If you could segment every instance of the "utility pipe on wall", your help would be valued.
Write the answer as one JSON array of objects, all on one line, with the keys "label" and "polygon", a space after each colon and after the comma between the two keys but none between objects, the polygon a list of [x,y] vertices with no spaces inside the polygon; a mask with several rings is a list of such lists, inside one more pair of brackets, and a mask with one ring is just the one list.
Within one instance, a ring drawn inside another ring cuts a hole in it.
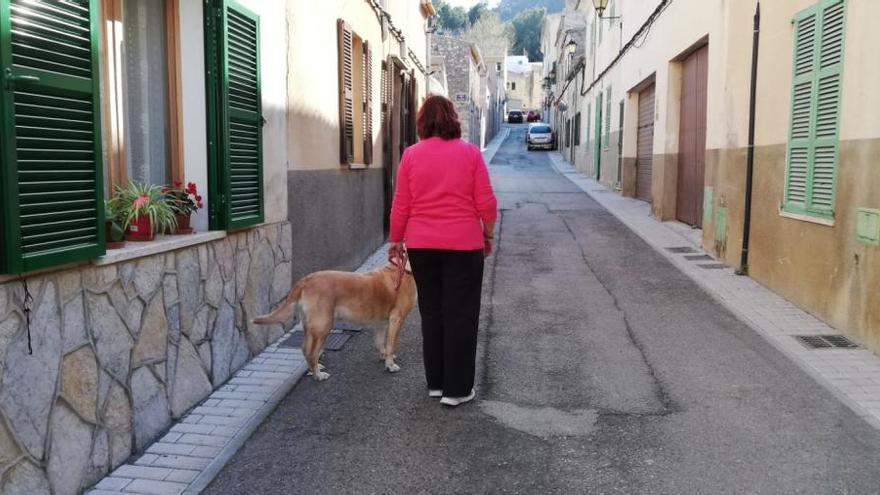
[{"label": "utility pipe on wall", "polygon": [[749,122],[745,195],[745,203],[742,247],[740,268],[735,273],[742,275],[748,275],[748,261],[750,237],[754,160],[755,130],[756,94],[760,24],[760,2],[758,0],[754,17],[753,28],[753,45],[751,67],[750,100],[749,105]]}]

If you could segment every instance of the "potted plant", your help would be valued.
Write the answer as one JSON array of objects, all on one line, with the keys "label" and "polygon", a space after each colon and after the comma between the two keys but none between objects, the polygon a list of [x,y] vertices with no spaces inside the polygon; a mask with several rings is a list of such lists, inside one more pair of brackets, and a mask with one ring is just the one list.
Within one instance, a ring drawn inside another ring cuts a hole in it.
[{"label": "potted plant", "polygon": [[126,233],[126,240],[137,242],[153,240],[156,232],[174,231],[177,225],[173,209],[161,186],[139,183],[132,181],[124,186],[117,186],[114,195],[110,200],[111,208],[118,212],[118,218],[122,220],[122,225]]},{"label": "potted plant", "polygon": [[110,201],[105,201],[105,243],[107,249],[118,249],[125,246],[125,241],[124,239],[125,231],[120,220],[118,212],[114,210]]},{"label": "potted plant", "polygon": [[188,182],[184,189],[181,183],[176,183],[171,187],[166,187],[164,191],[171,207],[175,214],[177,225],[177,229],[171,233],[178,234],[190,234],[194,231],[190,226],[190,219],[192,214],[203,207],[202,197],[198,194],[195,182]]}]

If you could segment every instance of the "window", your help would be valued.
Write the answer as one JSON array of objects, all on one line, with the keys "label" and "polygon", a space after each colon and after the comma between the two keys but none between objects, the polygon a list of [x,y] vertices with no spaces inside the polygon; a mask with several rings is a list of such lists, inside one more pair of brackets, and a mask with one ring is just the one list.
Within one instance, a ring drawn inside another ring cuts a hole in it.
[{"label": "window", "polygon": [[515,82],[511,82],[510,84],[511,86],[511,90],[516,90],[516,84]]},{"label": "window", "polygon": [[340,18],[337,23],[338,38],[340,127],[340,160],[342,164],[353,166],[365,166],[372,163],[372,129],[373,123],[372,106],[372,56],[369,44],[353,32],[350,26]]},{"label": "window", "polygon": [[843,0],[825,0],[795,16],[795,32],[793,66],[792,104],[783,209],[788,212],[830,219],[834,218],[834,209],[839,141],[839,123],[844,45],[845,4]]},{"label": "window", "polygon": [[97,0],[76,2],[0,2],[0,52],[4,66],[8,67],[0,105],[2,132],[0,163],[0,273],[20,273],[100,256],[104,251],[103,171],[101,149],[99,80],[97,34]]},{"label": "window", "polygon": [[[132,180],[155,184],[164,184],[182,180],[176,151],[179,147],[177,111],[176,37],[170,37],[167,28],[169,16],[176,14],[176,0],[102,0],[102,15],[106,56],[103,60],[104,86],[105,133],[107,137],[107,177],[111,186]],[[171,112],[172,102],[176,111]]]},{"label": "window", "polygon": [[501,72],[502,68],[502,66],[501,62],[496,62],[496,72]]},{"label": "window", "polygon": [[264,215],[262,154],[262,116],[260,74],[260,29],[258,16],[235,2],[228,0],[210,0],[206,2],[205,19],[207,86],[209,195],[213,199],[209,203],[209,220],[211,229],[233,229],[261,223]]}]

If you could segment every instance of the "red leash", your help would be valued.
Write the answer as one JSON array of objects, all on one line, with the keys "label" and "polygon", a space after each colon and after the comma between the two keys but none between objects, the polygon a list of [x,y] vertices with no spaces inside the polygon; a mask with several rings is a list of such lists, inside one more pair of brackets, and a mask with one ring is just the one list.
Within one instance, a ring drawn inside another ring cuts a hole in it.
[{"label": "red leash", "polygon": [[396,256],[392,255],[389,260],[397,269],[396,279],[394,288],[396,292],[399,288],[405,274],[408,257],[406,250],[403,246],[396,254]]}]

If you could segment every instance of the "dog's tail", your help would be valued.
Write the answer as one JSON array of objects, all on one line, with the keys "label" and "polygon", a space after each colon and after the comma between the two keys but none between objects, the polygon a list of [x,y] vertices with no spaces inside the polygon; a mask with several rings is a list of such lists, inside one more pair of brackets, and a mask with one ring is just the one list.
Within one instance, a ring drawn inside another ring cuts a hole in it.
[{"label": "dog's tail", "polygon": [[297,282],[284,302],[277,308],[269,314],[258,316],[252,319],[252,323],[263,324],[267,324],[282,323],[288,321],[295,313],[297,308],[297,304],[301,296],[303,288],[305,284],[305,278]]}]

